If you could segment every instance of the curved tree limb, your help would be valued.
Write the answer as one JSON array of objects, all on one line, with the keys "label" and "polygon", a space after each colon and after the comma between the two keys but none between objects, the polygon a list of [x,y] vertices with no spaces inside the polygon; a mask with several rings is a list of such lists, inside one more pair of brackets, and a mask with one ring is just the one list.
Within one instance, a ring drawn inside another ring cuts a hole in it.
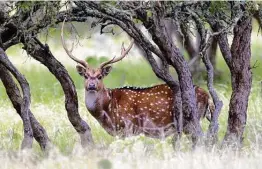
[{"label": "curved tree limb", "polygon": [[[252,76],[250,66],[251,51],[250,48],[251,35],[252,25],[251,27],[252,14],[246,11],[245,6],[240,7],[240,4],[237,2],[232,2],[231,17],[232,15],[232,23],[230,23],[234,29],[234,35],[232,44],[230,49],[229,45],[226,32],[221,33],[217,37],[220,48],[222,55],[230,70],[231,75],[232,91],[229,107],[228,127],[223,142],[223,146],[231,145],[235,148],[238,148],[242,145],[244,128],[245,128],[247,116],[248,98],[250,93],[252,81]],[[221,22],[219,19],[212,16],[206,15],[207,20],[213,31],[220,31],[227,28],[221,24]]]},{"label": "curved tree limb", "polygon": [[22,89],[23,94],[23,98],[21,106],[21,115],[23,122],[24,132],[24,136],[21,147],[22,149],[27,148],[32,148],[33,138],[33,133],[30,120],[28,115],[30,104],[30,92],[29,85],[27,81],[24,77],[13,65],[9,60],[5,53],[5,52],[1,47],[0,50],[0,63],[6,67],[14,76],[18,81]]},{"label": "curved tree limb", "polygon": [[[82,120],[78,113],[78,108],[77,97],[74,85],[72,81],[64,67],[55,59],[51,53],[49,53],[50,57],[46,56],[47,52],[44,50],[47,49],[43,44],[37,52],[34,47],[27,44],[28,40],[34,38],[37,33],[42,29],[47,27],[52,24],[52,16],[46,11],[41,11],[46,4],[40,3],[41,4],[35,3],[37,6],[34,11],[27,11],[29,12],[34,12],[29,14],[37,14],[44,12],[41,16],[41,23],[39,20],[36,24],[32,19],[28,13],[17,9],[17,13],[11,17],[6,19],[3,27],[0,31],[4,49],[6,49],[11,46],[20,42],[24,43],[25,45],[30,46],[28,53],[32,53],[36,55],[40,53],[42,54],[39,56],[35,56],[38,60],[46,65],[56,77],[60,82],[65,93],[66,102],[65,104],[69,119],[79,134],[81,138],[81,142],[83,146],[87,146],[90,142],[93,143],[92,137],[91,135],[89,126]],[[51,6],[50,11],[52,7],[57,8],[57,4],[56,1],[53,6],[51,1],[47,6]],[[52,62],[52,64],[49,63]]]},{"label": "curved tree limb", "polygon": [[[215,109],[211,114],[211,121],[209,127],[208,133],[207,136],[209,140],[210,138],[211,144],[213,144],[217,142],[217,134],[219,129],[219,125],[218,118],[223,105],[223,103],[219,98],[215,89],[213,85],[214,73],[214,69],[207,54],[207,51],[210,46],[212,39],[214,35],[217,35],[222,32],[218,32],[214,33],[208,38],[208,36],[207,31],[204,26],[204,24],[198,16],[192,11],[188,9],[188,12],[191,13],[192,17],[196,24],[196,26],[200,36],[200,48],[199,57],[201,57],[203,62],[205,65],[207,72],[208,79],[207,80],[207,86],[210,94],[215,105]],[[211,111],[212,107],[209,107],[209,111]]]},{"label": "curved tree limb", "polygon": [[24,48],[29,55],[30,55],[48,68],[51,73],[55,76],[60,83],[64,92],[65,96],[65,109],[66,107],[68,117],[71,123],[80,136],[82,146],[85,147],[94,145],[93,144],[93,139],[91,134],[91,130],[87,123],[81,118],[78,112],[78,103],[77,92],[76,92],[74,84],[67,71],[64,67],[53,55],[49,49],[47,45],[43,45],[37,38],[33,38],[35,39],[32,39],[28,42],[23,42],[24,46]]},{"label": "curved tree limb", "polygon": [[[2,81],[4,86],[5,86],[7,94],[17,112],[20,116],[22,118],[21,108],[22,106],[22,102],[23,98],[22,98],[18,87],[7,69],[1,64],[0,65],[0,78]],[[32,128],[34,137],[39,144],[42,150],[46,152],[48,151],[50,143],[50,139],[49,139],[47,134],[45,130],[41,125],[36,119],[32,113],[30,109],[29,108],[28,112]]]}]

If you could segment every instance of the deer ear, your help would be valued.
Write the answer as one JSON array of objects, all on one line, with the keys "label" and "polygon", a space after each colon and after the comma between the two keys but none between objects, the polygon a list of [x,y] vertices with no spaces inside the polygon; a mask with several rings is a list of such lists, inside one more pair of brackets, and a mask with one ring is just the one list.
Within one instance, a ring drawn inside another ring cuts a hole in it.
[{"label": "deer ear", "polygon": [[76,68],[80,76],[84,76],[84,74],[86,70],[83,66],[77,65]]},{"label": "deer ear", "polygon": [[102,69],[102,76],[104,77],[108,75],[112,69],[112,66],[108,66],[103,68]]}]

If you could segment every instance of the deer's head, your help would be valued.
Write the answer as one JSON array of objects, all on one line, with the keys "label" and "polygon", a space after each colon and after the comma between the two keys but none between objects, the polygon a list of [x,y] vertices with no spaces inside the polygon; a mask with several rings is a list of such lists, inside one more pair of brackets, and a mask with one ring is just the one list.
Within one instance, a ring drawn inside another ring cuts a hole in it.
[{"label": "deer's head", "polygon": [[116,58],[115,57],[110,60],[103,63],[97,68],[93,68],[89,66],[87,62],[83,60],[81,60],[77,58],[72,55],[73,45],[72,46],[71,50],[68,50],[66,46],[64,41],[63,32],[64,25],[65,19],[62,25],[61,35],[61,39],[63,47],[70,58],[77,62],[78,64],[76,67],[77,70],[80,76],[84,77],[85,81],[85,89],[89,92],[96,92],[101,90],[104,88],[103,79],[105,77],[109,74],[112,69],[112,68],[111,64],[115,63],[121,60],[126,56],[133,46],[134,40],[132,40],[128,48],[126,50],[122,44],[121,56]]}]

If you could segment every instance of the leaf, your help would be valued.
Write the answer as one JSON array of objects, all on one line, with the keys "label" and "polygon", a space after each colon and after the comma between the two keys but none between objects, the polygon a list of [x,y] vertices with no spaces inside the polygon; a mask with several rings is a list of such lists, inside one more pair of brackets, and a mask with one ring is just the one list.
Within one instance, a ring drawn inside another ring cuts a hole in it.
[{"label": "leaf", "polygon": [[153,17],[152,16],[152,11],[150,10],[145,11],[147,12],[147,18]]}]

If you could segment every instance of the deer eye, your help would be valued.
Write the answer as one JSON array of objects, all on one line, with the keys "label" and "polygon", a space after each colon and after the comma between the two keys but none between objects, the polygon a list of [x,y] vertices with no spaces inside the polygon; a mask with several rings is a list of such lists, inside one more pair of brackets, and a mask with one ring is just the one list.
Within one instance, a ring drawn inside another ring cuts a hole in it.
[{"label": "deer eye", "polygon": [[102,79],[102,75],[100,75],[97,77],[100,81]]},{"label": "deer eye", "polygon": [[89,76],[86,74],[84,74],[84,78],[87,79],[88,79]]}]

